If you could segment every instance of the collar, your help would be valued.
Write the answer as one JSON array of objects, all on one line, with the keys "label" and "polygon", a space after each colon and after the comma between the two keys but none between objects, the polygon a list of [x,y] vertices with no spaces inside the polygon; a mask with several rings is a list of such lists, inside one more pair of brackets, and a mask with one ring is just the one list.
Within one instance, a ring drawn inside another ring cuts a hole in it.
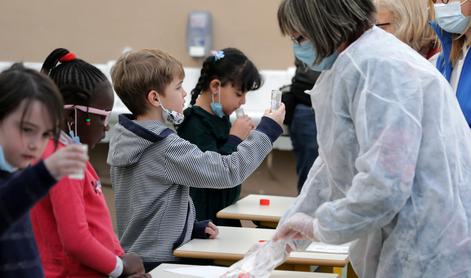
[{"label": "collar", "polygon": [[172,129],[166,128],[158,134],[151,131],[145,128],[134,121],[135,117],[131,114],[120,114],[118,122],[126,129],[130,131],[136,135],[142,138],[154,143],[160,141],[164,139],[174,132]]}]

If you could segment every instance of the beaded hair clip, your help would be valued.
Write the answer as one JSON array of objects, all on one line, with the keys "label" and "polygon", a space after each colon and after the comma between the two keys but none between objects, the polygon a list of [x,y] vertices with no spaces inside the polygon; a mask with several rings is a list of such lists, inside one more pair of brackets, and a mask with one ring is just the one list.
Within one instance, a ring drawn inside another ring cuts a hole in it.
[{"label": "beaded hair clip", "polygon": [[217,61],[223,58],[224,58],[224,51],[220,50],[216,51],[212,51],[212,55],[214,56],[214,60]]}]

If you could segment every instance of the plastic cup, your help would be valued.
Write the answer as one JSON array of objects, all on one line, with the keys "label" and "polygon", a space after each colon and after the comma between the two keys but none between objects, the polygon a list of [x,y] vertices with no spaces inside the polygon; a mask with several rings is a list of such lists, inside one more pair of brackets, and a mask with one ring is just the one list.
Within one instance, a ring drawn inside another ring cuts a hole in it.
[{"label": "plastic cup", "polygon": [[[70,179],[79,180],[83,180],[84,178],[84,169],[81,170],[75,173],[68,176]],[[82,147],[83,153],[83,154],[87,154],[88,150],[88,145],[84,144],[79,145]]]}]

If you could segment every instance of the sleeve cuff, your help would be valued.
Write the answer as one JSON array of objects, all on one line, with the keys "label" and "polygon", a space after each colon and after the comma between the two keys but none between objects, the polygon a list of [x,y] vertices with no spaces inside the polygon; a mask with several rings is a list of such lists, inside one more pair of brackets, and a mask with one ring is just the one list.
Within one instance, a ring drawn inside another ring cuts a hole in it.
[{"label": "sleeve cuff", "polygon": [[41,181],[45,181],[44,182],[43,184],[47,185],[49,187],[57,183],[58,181],[51,175],[49,171],[46,167],[44,161],[39,161],[41,162],[37,163],[35,167],[37,168],[38,172],[37,172],[39,177]]},{"label": "sleeve cuff", "polygon": [[281,126],[273,120],[270,118],[263,116],[259,124],[256,129],[257,130],[267,135],[272,143],[282,134],[283,130]]},{"label": "sleeve cuff", "polygon": [[203,221],[196,221],[193,226],[192,234],[192,238],[206,239],[209,238],[209,234],[205,233],[205,229],[208,225],[210,221],[211,220],[205,220]]},{"label": "sleeve cuff", "polygon": [[234,146],[238,146],[242,141],[243,140],[238,137],[234,135],[229,135],[227,142],[227,144]]},{"label": "sleeve cuff", "polygon": [[123,262],[117,255],[116,258],[116,264],[114,270],[110,273],[109,274],[110,277],[117,278],[122,275],[124,269]]}]

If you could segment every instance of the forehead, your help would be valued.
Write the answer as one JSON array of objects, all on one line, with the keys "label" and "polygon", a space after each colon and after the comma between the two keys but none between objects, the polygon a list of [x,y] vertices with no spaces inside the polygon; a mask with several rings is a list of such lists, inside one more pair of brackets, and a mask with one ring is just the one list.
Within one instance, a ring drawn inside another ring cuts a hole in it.
[{"label": "forehead", "polygon": [[92,98],[89,103],[89,106],[99,109],[108,110],[112,110],[114,102],[114,92],[111,85],[108,81],[106,81],[97,85],[93,93]]},{"label": "forehead", "polygon": [[8,118],[15,123],[20,123],[33,125],[43,131],[50,130],[53,128],[53,125],[50,113],[45,105],[41,102],[37,100],[24,100],[19,106]]}]

